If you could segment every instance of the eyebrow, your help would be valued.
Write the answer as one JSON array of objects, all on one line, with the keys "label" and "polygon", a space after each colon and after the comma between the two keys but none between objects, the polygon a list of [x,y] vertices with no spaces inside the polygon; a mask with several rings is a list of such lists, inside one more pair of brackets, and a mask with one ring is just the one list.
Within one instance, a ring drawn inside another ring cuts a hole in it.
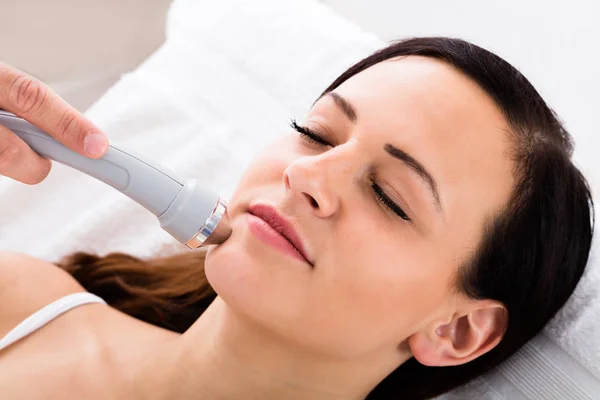
[{"label": "eyebrow", "polygon": [[[384,145],[384,150],[391,156],[401,161],[416,172],[427,184],[434,198],[439,211],[443,211],[441,202],[435,179],[433,177],[421,163],[403,150],[396,147],[388,143]],[[335,103],[351,122],[355,123],[358,119],[358,115],[353,105],[343,97],[337,93],[333,92],[328,92],[323,96],[331,96]]]},{"label": "eyebrow", "polygon": [[355,123],[357,120],[357,114],[355,109],[352,104],[347,101],[347,100],[337,93],[333,92],[328,92],[327,95],[329,95],[348,118],[351,122]]},{"label": "eyebrow", "polygon": [[424,166],[406,152],[390,144],[385,144],[384,150],[393,157],[404,162],[408,166],[414,170],[428,185],[432,193],[439,211],[443,211],[436,181],[434,180],[432,176],[424,167]]}]

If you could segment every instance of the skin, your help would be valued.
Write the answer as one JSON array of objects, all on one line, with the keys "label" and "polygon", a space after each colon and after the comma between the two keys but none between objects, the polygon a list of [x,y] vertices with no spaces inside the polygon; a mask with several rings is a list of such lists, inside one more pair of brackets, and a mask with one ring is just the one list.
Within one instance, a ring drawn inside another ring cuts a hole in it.
[{"label": "skin", "polygon": [[[491,99],[478,86],[449,65],[434,59],[413,56],[381,63],[361,72],[334,90],[355,108],[356,119],[352,122],[331,95],[320,99],[300,124],[320,133],[332,146],[321,147],[304,141],[294,130],[265,149],[248,168],[229,202],[228,213],[234,233],[224,244],[210,249],[206,263],[206,275],[219,296],[186,334],[178,335],[150,326],[100,305],[83,306],[66,315],[78,315],[68,327],[81,326],[85,314],[87,319],[79,340],[92,341],[88,366],[77,373],[96,376],[94,382],[107,382],[100,393],[116,398],[289,399],[362,399],[377,383],[412,356],[425,365],[455,365],[467,362],[492,349],[501,339],[508,319],[503,304],[490,300],[471,300],[456,291],[453,282],[458,268],[478,246],[485,224],[507,203],[513,184],[512,164],[507,157],[509,146],[506,121]],[[247,209],[254,204],[271,204],[295,226],[314,267],[261,242],[249,229]],[[382,150],[388,142],[419,160],[435,180],[441,206],[437,205],[429,185],[414,170]],[[378,203],[370,185],[373,179],[412,218],[409,223]],[[26,346],[28,339],[10,349],[17,363],[19,346]],[[24,384],[24,376],[10,381],[14,388]]]}]

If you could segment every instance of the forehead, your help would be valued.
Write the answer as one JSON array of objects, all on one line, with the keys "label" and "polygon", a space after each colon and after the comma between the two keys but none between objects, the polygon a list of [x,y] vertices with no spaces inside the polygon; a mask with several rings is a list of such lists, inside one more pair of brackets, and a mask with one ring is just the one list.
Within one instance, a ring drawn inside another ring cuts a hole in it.
[{"label": "forehead", "polygon": [[[509,197],[513,185],[512,164],[508,156],[509,140],[507,123],[501,111],[491,98],[479,85],[448,63],[427,57],[411,56],[379,63],[350,78],[334,90],[354,105],[358,115],[356,126],[359,135],[364,135],[365,140],[390,143],[408,152],[425,166],[437,181],[448,224],[471,221],[474,235],[479,233],[484,218],[501,208]],[[333,102],[329,99],[320,107],[333,108]]]},{"label": "forehead", "polygon": [[[441,60],[420,56],[410,56],[384,61],[368,68],[352,77],[338,87],[334,91],[352,99],[353,104],[360,106],[365,117],[370,116],[384,117],[395,126],[404,123],[424,133],[431,131],[447,132],[456,127],[470,134],[474,125],[490,127],[494,126],[500,130],[506,129],[506,121],[500,110],[487,93],[475,82],[451,65]],[[458,139],[455,134],[452,139]]]}]

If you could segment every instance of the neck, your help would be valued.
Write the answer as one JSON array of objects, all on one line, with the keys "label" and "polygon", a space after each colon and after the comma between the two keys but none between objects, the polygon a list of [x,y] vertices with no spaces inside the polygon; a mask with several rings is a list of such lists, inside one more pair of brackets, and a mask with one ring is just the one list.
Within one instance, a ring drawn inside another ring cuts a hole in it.
[{"label": "neck", "polygon": [[369,360],[334,360],[321,358],[305,350],[295,347],[283,339],[236,313],[218,297],[187,332],[158,350],[160,370],[153,369],[138,376],[144,383],[153,382],[145,387],[152,395],[144,398],[169,399],[254,399],[277,398],[311,400],[346,399],[362,399],[390,372],[398,365],[410,357],[406,354],[397,355],[387,368],[381,368],[381,358],[374,357]]}]

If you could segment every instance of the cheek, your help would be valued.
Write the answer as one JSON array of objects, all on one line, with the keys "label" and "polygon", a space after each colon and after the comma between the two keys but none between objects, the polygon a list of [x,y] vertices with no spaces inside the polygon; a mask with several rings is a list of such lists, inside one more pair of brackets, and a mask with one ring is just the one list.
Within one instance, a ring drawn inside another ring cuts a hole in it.
[{"label": "cheek", "polygon": [[[336,333],[339,341],[344,341],[346,348],[358,353],[366,353],[380,346],[395,346],[422,326],[447,299],[447,271],[440,270],[439,266],[444,264],[438,263],[427,244],[410,235],[396,237],[393,241],[380,239],[382,233],[373,231],[371,235],[362,230],[362,243],[358,246],[342,238],[330,248],[338,249],[329,253],[322,272],[322,287],[316,291],[324,296],[314,306],[325,322],[321,328],[329,330],[326,335],[333,337]],[[331,318],[327,322],[327,315]]]},{"label": "cheek", "polygon": [[274,144],[266,148],[254,158],[245,171],[237,185],[235,190],[229,202],[231,208],[238,203],[253,197],[264,197],[272,190],[284,191],[283,180],[283,175],[288,165],[290,165],[294,158],[294,154],[287,150],[289,146],[283,141],[279,141]]}]

